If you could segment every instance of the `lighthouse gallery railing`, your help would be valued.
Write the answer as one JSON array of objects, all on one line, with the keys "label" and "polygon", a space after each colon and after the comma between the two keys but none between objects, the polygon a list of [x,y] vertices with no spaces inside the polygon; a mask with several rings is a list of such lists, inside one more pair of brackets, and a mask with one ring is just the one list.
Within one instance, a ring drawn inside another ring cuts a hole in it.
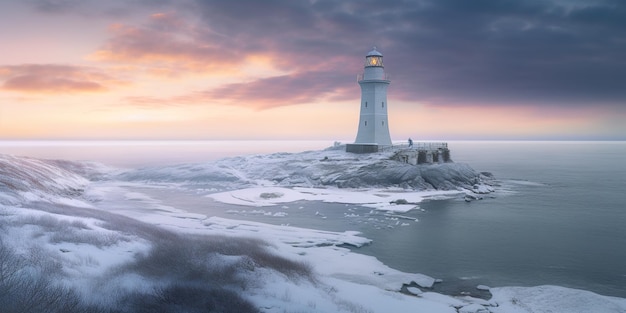
[{"label": "lighthouse gallery railing", "polygon": [[[380,75],[375,75],[379,77],[371,77],[367,80],[390,80],[389,75],[386,73],[384,73]],[[359,73],[361,74],[357,74],[357,82],[365,80],[364,79],[364,73]]]}]

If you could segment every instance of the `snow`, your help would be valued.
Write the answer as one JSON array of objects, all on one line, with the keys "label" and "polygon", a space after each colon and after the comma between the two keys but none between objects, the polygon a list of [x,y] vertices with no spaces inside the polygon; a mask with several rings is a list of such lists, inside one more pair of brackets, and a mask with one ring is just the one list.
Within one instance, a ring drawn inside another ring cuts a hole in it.
[{"label": "snow", "polygon": [[592,292],[556,286],[547,286],[525,287],[511,287],[491,288],[492,297],[491,302],[498,305],[490,309],[494,313],[540,313],[557,312],[580,313],[594,312],[601,313],[621,313],[626,312],[626,299],[604,296]]},{"label": "snow", "polygon": [[471,191],[477,194],[486,194],[494,192],[496,190],[492,187],[487,185],[474,185]]},{"label": "snow", "polygon": [[355,283],[376,286],[381,289],[395,291],[400,291],[403,284],[409,284],[413,282],[422,287],[431,288],[435,281],[432,277],[420,274],[414,274],[401,272],[388,267],[374,257],[351,252],[345,248],[333,246],[330,247],[312,247],[307,249],[298,254],[308,260],[315,260],[315,268],[317,272],[323,276],[336,278]]},{"label": "snow", "polygon": [[477,304],[471,304],[469,305],[464,306],[460,308],[459,307],[458,313],[488,313],[490,312],[489,309],[488,309],[481,305]]},{"label": "snow", "polygon": [[384,290],[367,284],[356,284],[340,279],[329,279],[325,282],[332,285],[336,293],[336,297],[344,299],[345,306],[349,312],[422,312],[445,313],[456,313],[456,310],[445,301],[441,301],[399,294],[398,292]]},{"label": "snow", "polygon": [[[245,295],[263,312],[340,312],[527,313],[626,312],[626,299],[603,296],[587,291],[554,286],[478,288],[492,292],[492,299],[485,300],[468,297],[455,297],[427,291],[438,280],[418,273],[406,273],[390,268],[374,257],[353,252],[342,245],[362,246],[371,243],[359,233],[351,230],[333,232],[229,219],[188,212],[182,207],[167,206],[134,187],[150,188],[156,185],[180,188],[190,182],[196,182],[212,192],[208,197],[223,203],[256,207],[283,205],[297,201],[318,201],[365,205],[374,209],[388,211],[396,218],[404,218],[399,213],[418,208],[418,203],[429,198],[452,197],[462,190],[413,190],[390,186],[378,188],[340,188],[313,183],[314,173],[299,178],[300,184],[286,184],[297,180],[288,169],[284,171],[272,166],[292,157],[295,163],[312,163],[320,167],[325,166],[318,153],[305,154],[258,156],[230,160],[226,163],[206,165],[182,165],[175,168],[145,169],[97,181],[89,181],[71,170],[68,164],[5,156],[0,156],[0,218],[8,223],[1,229],[3,238],[11,238],[10,245],[22,252],[37,246],[44,248],[50,257],[61,263],[70,283],[86,294],[115,293],[116,289],[133,290],[149,289],[153,285],[140,275],[128,274],[108,280],[102,288],[93,279],[132,260],[150,248],[150,242],[132,235],[104,228],[98,219],[42,211],[31,205],[43,201],[51,206],[59,205],[96,210],[126,216],[181,233],[198,234],[216,234],[237,237],[253,237],[271,243],[268,249],[288,259],[305,262],[313,267],[315,280],[295,280],[266,268],[260,268],[249,273],[256,283],[250,286]],[[114,239],[111,244],[99,245],[87,242],[48,241],[54,234],[35,224],[19,225],[20,219],[37,218],[44,216],[69,223],[75,232],[100,238],[110,236]],[[231,183],[228,190],[221,190],[203,180],[217,176],[204,170],[223,169],[220,179]],[[222,262],[237,262],[237,256],[215,255]],[[330,160],[345,158],[344,154],[329,151]],[[478,185],[473,192],[480,193],[489,189]],[[400,292],[405,285],[417,285],[426,290],[415,287],[406,287],[407,294]],[[301,164],[294,170],[315,171]],[[372,162],[372,157],[364,157],[356,163]],[[265,180],[261,177],[276,177],[286,175],[279,180]],[[401,198],[409,204],[391,204]],[[288,213],[280,211],[270,213],[280,217]],[[333,175],[328,176],[315,178],[321,182]],[[260,215],[270,211],[257,210]],[[78,197],[77,190],[85,190]]]},{"label": "snow", "polygon": [[333,232],[309,229],[287,226],[272,225],[249,221],[233,220],[216,217],[210,217],[203,219],[202,223],[205,227],[203,232],[217,234],[229,234],[241,236],[243,235],[252,236],[265,239],[274,242],[278,241],[296,247],[310,247],[347,244],[358,247],[368,244],[372,241],[358,235],[361,234],[355,231]]},{"label": "snow", "polygon": [[420,289],[416,287],[407,287],[407,291],[414,295],[419,295],[423,293],[424,292]]},{"label": "snow", "polygon": [[489,291],[491,288],[489,286],[483,285],[478,285],[476,288],[479,290],[485,291]]},{"label": "snow", "polygon": [[[148,251],[149,246],[147,242],[136,237],[112,231],[100,227],[101,221],[96,219],[48,213],[33,209],[21,207],[5,207],[3,212],[10,225],[17,225],[13,227],[4,228],[3,238],[12,238],[12,240],[3,242],[12,246],[19,251],[28,251],[37,247],[45,250],[48,258],[66,264],[64,268],[68,278],[77,281],[85,281],[102,275],[105,270],[121,265],[133,260],[136,253]],[[78,231],[82,233],[82,237],[77,236],[77,238],[93,238],[106,244],[105,245],[62,241],[58,242],[49,240],[55,235],[54,231],[69,233]],[[41,219],[52,224],[51,228],[59,227],[58,230],[49,231],[37,224],[37,219]],[[69,228],[61,226],[54,226],[54,221],[66,222]]]},{"label": "snow", "polygon": [[17,157],[0,154],[0,190],[3,194],[0,198],[0,203],[5,205],[18,204],[23,201],[38,201],[57,202],[62,199],[71,198],[78,191],[83,189],[89,182],[87,179],[59,165],[67,165],[62,162],[33,159],[34,158]]},{"label": "snow", "polygon": [[[357,204],[373,208],[379,210],[397,212],[405,212],[417,208],[416,204],[426,199],[433,198],[451,197],[461,193],[458,191],[440,191],[436,190],[424,191],[407,191],[392,189],[374,189],[370,190],[354,189],[324,188],[309,188],[297,187],[291,188],[283,187],[270,186],[266,187],[257,187],[247,188],[217,193],[213,193],[207,196],[217,201],[228,204],[259,207],[266,206],[271,206],[303,200],[310,201],[321,201],[331,203]],[[389,203],[399,200],[400,198],[412,204],[395,204]],[[264,194],[272,194],[276,197],[263,197]]]}]

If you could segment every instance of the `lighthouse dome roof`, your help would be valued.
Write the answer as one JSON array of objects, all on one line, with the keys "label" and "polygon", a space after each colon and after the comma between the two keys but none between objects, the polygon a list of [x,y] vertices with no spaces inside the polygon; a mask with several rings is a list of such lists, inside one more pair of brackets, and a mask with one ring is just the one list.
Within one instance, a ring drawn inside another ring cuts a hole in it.
[{"label": "lighthouse dome roof", "polygon": [[377,52],[376,47],[374,47],[373,50],[372,50],[366,55],[369,56],[382,56],[382,55],[378,50]]}]

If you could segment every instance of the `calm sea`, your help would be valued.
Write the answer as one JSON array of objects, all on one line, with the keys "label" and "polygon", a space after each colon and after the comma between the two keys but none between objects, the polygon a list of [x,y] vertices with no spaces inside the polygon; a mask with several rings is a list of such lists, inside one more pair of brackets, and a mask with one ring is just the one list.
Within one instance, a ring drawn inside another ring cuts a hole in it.
[{"label": "calm sea", "polygon": [[494,286],[516,285],[527,286],[550,284],[590,290],[607,295],[626,297],[626,163],[626,142],[457,142],[451,144],[454,161],[471,164],[476,170],[492,172],[511,193],[496,193],[494,197],[468,203],[459,199],[427,202],[420,205],[424,212],[419,211],[412,214],[420,219],[419,227],[406,227],[398,229],[384,238],[385,244],[374,244],[361,250],[365,253],[376,255],[384,263],[405,271],[418,271],[450,281],[465,281],[468,285],[484,284]]},{"label": "calm sea", "polygon": [[[402,215],[419,219],[419,223],[352,205],[303,202],[263,210],[288,213],[274,216],[260,214],[249,209],[215,203],[212,209],[206,209],[206,202],[195,202],[193,193],[168,195],[167,200],[181,209],[238,219],[248,219],[271,223],[330,230],[359,230],[367,237],[374,240],[373,244],[353,251],[375,256],[389,266],[404,271],[422,273],[445,280],[435,288],[452,293],[469,289],[478,284],[494,286],[529,286],[550,284],[590,290],[601,294],[626,297],[626,149],[626,142],[449,142],[453,160],[470,164],[475,170],[492,172],[501,182],[501,190],[480,200],[467,203],[460,198],[423,202],[420,209]],[[234,155],[279,152],[295,152],[325,148],[334,144],[329,141],[216,141],[146,142],[123,141],[119,142],[0,142],[0,153],[75,160],[91,160],[122,167],[153,166],[178,163],[203,162]]]}]

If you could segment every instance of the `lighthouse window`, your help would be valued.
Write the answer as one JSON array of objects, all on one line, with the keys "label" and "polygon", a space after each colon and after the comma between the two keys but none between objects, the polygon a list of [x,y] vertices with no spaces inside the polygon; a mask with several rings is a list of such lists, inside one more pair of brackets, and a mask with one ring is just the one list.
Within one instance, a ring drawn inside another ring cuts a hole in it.
[{"label": "lighthouse window", "polygon": [[382,107],[386,106],[385,105],[383,101],[382,103]]},{"label": "lighthouse window", "polygon": [[365,104],[366,109],[368,104],[366,101]]},{"label": "lighthouse window", "polygon": [[364,125],[367,126],[367,121],[364,121]]}]

